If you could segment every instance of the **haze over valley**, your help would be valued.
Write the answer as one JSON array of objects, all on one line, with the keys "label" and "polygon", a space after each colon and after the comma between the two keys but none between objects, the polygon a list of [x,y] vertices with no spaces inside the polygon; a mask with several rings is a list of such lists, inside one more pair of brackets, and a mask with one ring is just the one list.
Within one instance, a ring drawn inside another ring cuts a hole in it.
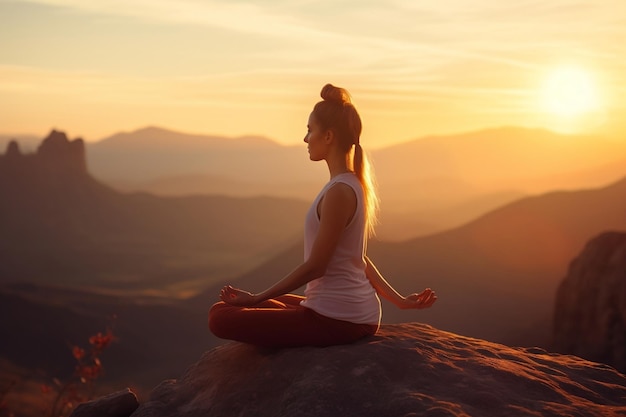
[{"label": "haze over valley", "polygon": [[[455,135],[426,137],[369,152],[376,169],[382,201],[381,223],[378,228],[378,236],[383,240],[403,240],[440,231],[463,224],[490,210],[525,196],[556,190],[600,187],[620,178],[626,165],[626,147],[623,142],[592,135],[565,135],[537,129],[500,128]],[[119,191],[142,191],[161,196],[218,195],[244,197],[264,195],[299,199],[308,202],[314,197],[326,180],[325,166],[307,161],[305,145],[285,146],[266,138],[258,137],[229,138],[214,136],[191,135],[153,127],[114,135],[99,141],[86,143],[89,170],[95,178]],[[33,139],[25,139],[25,148],[34,151]],[[9,136],[0,139],[0,146],[6,147]]]},{"label": "haze over valley", "polygon": [[[621,178],[626,166],[626,146],[624,142],[597,135],[562,135],[545,130],[508,127],[484,130],[462,134],[425,137],[369,152],[375,168],[381,196],[381,222],[377,230],[380,239],[398,241],[445,230],[465,223],[488,211],[525,196],[557,190],[599,187]],[[125,191],[144,191],[164,196],[199,194],[216,194],[234,196],[270,195],[311,201],[327,179],[326,166],[307,161],[305,144],[285,146],[266,138],[250,136],[238,138],[192,135],[152,127],[115,135],[87,145],[88,165],[94,176],[107,184]]]},{"label": "haze over valley", "polygon": [[[188,135],[156,128],[149,128],[91,143],[70,139],[62,132],[54,131],[29,154],[16,142],[6,144],[6,151],[0,158],[0,229],[0,294],[2,309],[0,332],[14,335],[0,350],[3,371],[20,379],[40,368],[62,376],[72,365],[66,347],[113,323],[118,340],[103,359],[111,365],[103,386],[133,385],[141,392],[166,377],[174,377],[208,348],[220,343],[206,328],[206,312],[226,282],[254,291],[261,290],[289,272],[302,260],[302,219],[312,199],[327,179],[324,165],[309,162],[304,146],[285,146],[257,136],[234,139]],[[626,230],[626,170],[624,144],[595,137],[571,136],[518,128],[502,128],[451,136],[428,137],[371,152],[379,180],[382,205],[380,232],[370,244],[368,252],[395,287],[405,293],[432,286],[440,297],[436,307],[427,311],[400,311],[385,302],[383,323],[421,321],[455,333],[513,345],[549,346],[555,293],[571,261],[588,240],[607,230]],[[39,341],[45,339],[50,349],[41,356]]]}]

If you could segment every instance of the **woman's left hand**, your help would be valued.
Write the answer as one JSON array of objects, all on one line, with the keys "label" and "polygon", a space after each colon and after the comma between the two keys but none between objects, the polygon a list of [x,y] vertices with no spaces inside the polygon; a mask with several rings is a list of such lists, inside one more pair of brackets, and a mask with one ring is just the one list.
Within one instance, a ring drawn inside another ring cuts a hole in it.
[{"label": "woman's left hand", "polygon": [[435,302],[437,298],[434,291],[432,291],[429,287],[420,293],[415,293],[405,297],[399,307],[403,309],[423,309],[431,307]]},{"label": "woman's left hand", "polygon": [[220,292],[220,299],[226,303],[235,306],[242,306],[240,307],[253,306],[259,302],[256,296],[250,292],[235,288],[227,284]]}]

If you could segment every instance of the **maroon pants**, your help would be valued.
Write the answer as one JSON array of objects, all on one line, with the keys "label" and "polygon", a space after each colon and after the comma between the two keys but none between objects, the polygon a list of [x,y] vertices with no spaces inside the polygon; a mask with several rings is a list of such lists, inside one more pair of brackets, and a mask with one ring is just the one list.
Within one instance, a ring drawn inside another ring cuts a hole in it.
[{"label": "maroon pants", "polygon": [[220,338],[234,340],[255,345],[269,347],[327,346],[351,343],[366,336],[372,335],[376,333],[378,326],[369,324],[358,324],[326,317],[300,305],[303,297],[291,294],[287,294],[275,299],[270,299],[252,307],[243,307],[233,306],[221,301],[213,305],[209,313],[209,327],[213,334]]}]

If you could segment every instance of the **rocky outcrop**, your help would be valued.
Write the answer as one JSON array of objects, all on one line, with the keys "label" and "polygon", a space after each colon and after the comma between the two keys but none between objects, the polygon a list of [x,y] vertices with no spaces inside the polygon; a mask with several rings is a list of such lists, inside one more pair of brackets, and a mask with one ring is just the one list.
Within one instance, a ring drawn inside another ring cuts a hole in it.
[{"label": "rocky outcrop", "polygon": [[82,174],[87,174],[85,147],[84,142],[80,137],[70,141],[64,132],[53,130],[43,141],[37,150],[37,155],[47,170],[62,170],[69,173]]},{"label": "rocky outcrop", "polygon": [[84,142],[81,138],[69,140],[64,132],[53,130],[42,142],[35,153],[29,154],[22,154],[16,141],[9,142],[5,154],[0,156],[0,175],[5,178],[10,178],[14,181],[21,178],[60,177],[64,179],[88,175]]},{"label": "rocky outcrop", "polygon": [[7,158],[15,159],[20,157],[21,156],[21,152],[19,148],[19,144],[15,141],[10,141],[8,144],[7,149],[5,154]]},{"label": "rocky outcrop", "polygon": [[617,416],[626,414],[626,376],[607,366],[586,361],[576,357],[551,354],[539,349],[514,348],[444,332],[423,324],[384,325],[377,336],[349,345],[324,348],[306,348],[269,350],[238,343],[229,343],[209,351],[177,380],[166,380],[154,389],[149,399],[133,413],[132,417],[290,416],[317,417],[356,416],[360,417],[459,416]]},{"label": "rocky outcrop", "polygon": [[571,263],[567,275],[559,287],[556,298],[554,321],[554,349],[561,352],[577,355],[588,359],[611,364],[622,372],[626,372],[626,232],[607,232],[590,241],[576,259]]},{"label": "rocky outcrop", "polygon": [[86,402],[78,405],[72,413],[70,417],[88,417],[92,416],[105,417],[126,417],[133,413],[139,406],[136,395],[129,389],[125,389],[108,395],[93,401]]}]

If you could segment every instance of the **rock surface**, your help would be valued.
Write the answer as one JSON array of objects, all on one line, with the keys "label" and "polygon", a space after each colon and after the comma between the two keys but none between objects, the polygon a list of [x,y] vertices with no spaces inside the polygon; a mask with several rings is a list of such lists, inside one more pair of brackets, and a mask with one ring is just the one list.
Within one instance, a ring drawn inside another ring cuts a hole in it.
[{"label": "rock surface", "polygon": [[589,242],[579,256],[572,261],[567,275],[558,289],[555,306],[554,327],[554,349],[560,352],[577,355],[587,359],[610,364],[622,372],[626,372],[626,232],[608,232],[602,234]]},{"label": "rock surface", "polygon": [[129,389],[125,389],[108,395],[98,399],[84,403],[78,405],[69,417],[89,417],[93,416],[104,417],[127,417],[139,407],[137,396]]},{"label": "rock surface", "polygon": [[131,417],[292,416],[363,416],[432,416],[617,416],[626,414],[626,377],[608,366],[585,361],[576,357],[551,354],[539,349],[519,349],[441,331],[426,325],[416,324],[384,325],[378,335],[352,345],[323,348],[305,348],[278,350],[268,350],[237,343],[226,344],[209,351],[177,380],[164,381],[152,391],[151,398],[133,413]]}]

